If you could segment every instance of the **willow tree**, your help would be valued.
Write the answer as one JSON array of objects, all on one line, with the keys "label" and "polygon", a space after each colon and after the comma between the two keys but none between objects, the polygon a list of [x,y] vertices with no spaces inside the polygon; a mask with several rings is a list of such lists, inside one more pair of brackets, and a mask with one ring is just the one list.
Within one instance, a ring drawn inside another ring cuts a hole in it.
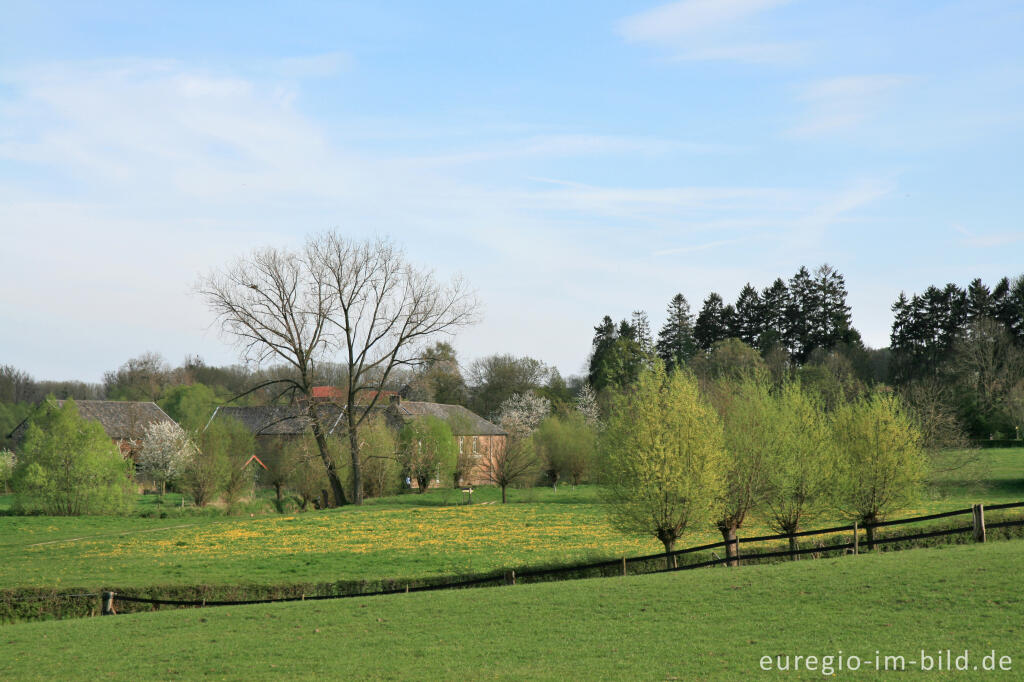
[{"label": "willow tree", "polygon": [[410,263],[401,249],[386,239],[351,240],[334,231],[310,237],[302,250],[264,248],[203,279],[197,287],[217,317],[225,334],[237,343],[244,360],[259,365],[273,362],[290,367],[290,374],[259,386],[278,385],[303,407],[332,489],[334,505],[348,502],[342,480],[329,451],[322,412],[312,400],[312,387],[324,381],[326,365],[341,366],[344,384],[339,405],[344,411],[352,468],[351,501],[359,505],[363,499],[359,431],[396,369],[417,364],[426,346],[437,336],[451,334],[475,320],[476,299],[459,278],[441,284],[430,271]]},{"label": "willow tree", "polygon": [[609,513],[613,523],[622,530],[653,535],[664,544],[668,568],[674,567],[673,550],[678,539],[687,529],[711,521],[715,504],[720,495],[724,452],[722,427],[714,409],[703,400],[694,377],[683,369],[667,374],[659,360],[653,368],[642,371],[635,385],[616,394],[600,441]]},{"label": "willow tree", "polygon": [[729,565],[737,565],[737,532],[751,513],[763,507],[768,490],[769,456],[778,434],[773,428],[772,400],[768,383],[764,377],[747,377],[737,379],[721,379],[714,383],[710,390],[711,397],[723,421],[724,429],[725,456],[723,460],[723,485],[716,524],[726,544],[726,554]]},{"label": "willow tree", "polygon": [[790,551],[795,551],[797,547],[796,534],[804,523],[825,509],[830,501],[834,487],[835,447],[827,417],[821,399],[805,390],[796,382],[787,382],[773,393],[771,403],[771,418],[768,426],[772,444],[768,457],[766,506],[769,526],[789,536]]},{"label": "willow tree", "polygon": [[835,506],[843,513],[866,526],[869,546],[874,544],[874,523],[883,520],[886,515],[910,505],[918,496],[927,468],[927,459],[921,444],[921,436],[912,418],[896,395],[876,393],[869,397],[844,405],[837,410],[833,419],[835,444],[837,449]]}]

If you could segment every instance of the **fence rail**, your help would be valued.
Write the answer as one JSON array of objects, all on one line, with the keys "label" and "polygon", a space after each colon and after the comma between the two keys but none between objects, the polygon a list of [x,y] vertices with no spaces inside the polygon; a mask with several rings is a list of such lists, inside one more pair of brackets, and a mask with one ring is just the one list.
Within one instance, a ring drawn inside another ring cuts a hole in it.
[{"label": "fence rail", "polygon": [[[147,604],[158,606],[203,607],[327,600],[478,587],[488,585],[514,584],[518,581],[561,576],[565,579],[573,579],[575,574],[621,568],[621,575],[626,575],[632,565],[644,568],[643,573],[661,573],[756,561],[833,553],[859,553],[860,531],[973,514],[973,524],[916,533],[873,538],[872,546],[973,532],[975,540],[985,542],[984,510],[992,511],[1024,508],[1024,501],[986,506],[981,505],[945,512],[860,525],[856,524],[782,534],[750,537],[695,546],[667,552],[540,569],[510,570],[476,578],[417,585],[409,584],[399,588],[330,595],[318,595],[230,601],[201,599],[191,600],[150,598],[109,592],[56,596],[71,597],[101,596],[101,613],[106,616],[116,614],[115,602]],[[853,541],[810,547],[739,554],[740,545],[831,535],[854,532]],[[734,555],[650,570],[645,564],[661,560],[674,565],[680,556],[723,548],[734,543]],[[1024,526],[1024,518],[988,524],[989,529],[1017,527]]]}]

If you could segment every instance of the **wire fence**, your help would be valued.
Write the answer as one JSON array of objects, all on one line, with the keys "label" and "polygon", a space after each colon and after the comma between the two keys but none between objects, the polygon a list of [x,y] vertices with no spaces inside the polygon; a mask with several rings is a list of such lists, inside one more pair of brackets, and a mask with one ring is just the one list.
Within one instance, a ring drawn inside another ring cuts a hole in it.
[{"label": "wire fence", "polygon": [[[547,568],[503,571],[467,579],[444,579],[424,584],[409,584],[393,588],[328,595],[305,595],[259,599],[224,600],[206,599],[164,599],[109,592],[66,595],[60,597],[102,597],[102,614],[116,614],[116,602],[178,607],[208,607],[327,600],[446,590],[553,580],[566,580],[604,575],[651,574],[726,565],[734,565],[776,559],[793,559],[806,555],[846,554],[857,553],[863,544],[871,549],[875,546],[969,533],[984,542],[984,512],[1024,508],[1024,501],[982,507],[982,505],[945,512],[860,525],[855,524],[784,534],[757,536],[707,544],[666,552]],[[874,538],[871,542],[860,540],[860,533],[867,530],[962,516],[967,514],[974,514],[974,522],[970,525]],[[784,550],[770,551],[740,552],[740,546],[848,533],[854,533],[852,540],[806,547],[792,546]],[[989,529],[1024,527],[1024,517],[987,524]],[[711,551],[714,558],[679,564],[679,558]],[[719,558],[713,551],[732,545],[733,552]]]}]

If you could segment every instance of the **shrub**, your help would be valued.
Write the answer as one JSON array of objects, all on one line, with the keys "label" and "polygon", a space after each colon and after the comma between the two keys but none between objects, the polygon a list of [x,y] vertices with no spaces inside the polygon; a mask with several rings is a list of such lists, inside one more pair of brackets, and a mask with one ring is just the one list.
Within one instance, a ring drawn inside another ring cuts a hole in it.
[{"label": "shrub", "polygon": [[61,407],[49,400],[29,425],[13,475],[13,483],[17,493],[14,509],[21,513],[41,513],[66,516],[81,515],[118,514],[128,511],[133,501],[129,478],[131,463],[125,460],[99,423],[86,420],[81,417],[73,400],[66,400]]}]

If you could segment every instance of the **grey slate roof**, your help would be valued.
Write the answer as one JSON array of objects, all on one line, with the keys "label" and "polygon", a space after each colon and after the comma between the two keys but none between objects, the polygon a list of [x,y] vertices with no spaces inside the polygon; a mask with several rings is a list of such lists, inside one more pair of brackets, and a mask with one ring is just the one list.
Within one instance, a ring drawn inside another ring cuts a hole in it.
[{"label": "grey slate roof", "polygon": [[[153,423],[174,422],[159,406],[152,402],[85,400],[75,400],[81,418],[101,423],[109,438],[117,440],[138,439],[142,437],[147,427]],[[34,413],[14,429],[10,435],[17,442],[21,440]],[[67,401],[57,400],[57,405],[61,406]]]},{"label": "grey slate roof", "polygon": [[[310,421],[302,407],[296,406],[274,406],[222,406],[217,408],[210,421],[220,418],[234,418],[243,424],[255,435],[262,436],[277,435],[292,436],[310,433]],[[317,405],[321,422],[328,433],[332,433],[343,415],[343,408],[330,404]]]},{"label": "grey slate roof", "polygon": [[404,420],[422,416],[434,416],[447,422],[453,429],[453,435],[459,436],[470,435],[508,435],[501,428],[476,414],[463,406],[437,403],[402,400],[389,406],[393,413]]}]

